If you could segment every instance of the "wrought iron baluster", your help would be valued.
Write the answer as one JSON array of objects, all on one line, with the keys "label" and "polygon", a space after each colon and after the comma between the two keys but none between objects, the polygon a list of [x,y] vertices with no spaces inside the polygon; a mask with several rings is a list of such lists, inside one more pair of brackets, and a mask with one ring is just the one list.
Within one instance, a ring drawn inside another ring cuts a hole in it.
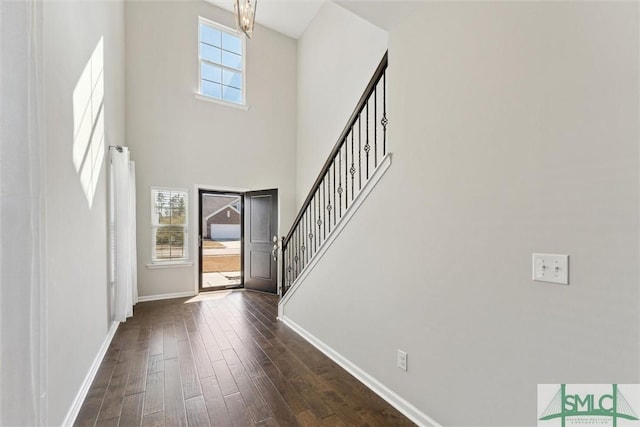
[{"label": "wrought iron baluster", "polygon": [[335,171],[336,167],[335,158],[334,161],[332,165],[333,173],[333,195],[334,207],[333,211],[334,227],[336,224],[336,212],[337,210],[335,204],[336,206],[336,181],[335,183],[336,177],[336,173]]},{"label": "wrought iron baluster", "polygon": [[345,151],[345,212],[348,207],[348,141],[349,140],[345,139],[344,147]]},{"label": "wrought iron baluster", "polygon": [[305,229],[304,238],[306,243],[305,245],[307,249],[306,248],[307,264],[308,264],[311,258],[312,254],[310,242],[308,238],[308,235],[310,231],[309,224],[309,215],[307,211],[307,214],[305,218]]},{"label": "wrought iron baluster", "polygon": [[364,147],[364,148],[366,155],[366,178],[368,181],[369,177],[369,153],[371,146],[370,148],[369,139],[369,100],[367,100],[366,107],[366,143]]},{"label": "wrought iron baluster", "polygon": [[313,219],[312,210],[310,206],[309,210],[309,214],[307,218],[308,224],[308,231],[307,235],[309,240],[308,244],[309,246],[309,259],[311,259],[315,252],[313,244],[313,231],[314,231],[312,223],[313,223]]},{"label": "wrought iron baluster", "polygon": [[318,193],[316,189],[316,193],[314,194],[313,205],[314,217],[313,215],[314,233],[314,251],[317,251],[318,247],[318,245],[319,233],[316,233],[315,230],[317,211],[316,204],[317,206],[317,197]]},{"label": "wrought iron baluster", "polygon": [[300,240],[300,227],[298,227],[298,230],[296,234],[297,249],[298,263],[298,276],[299,276],[303,266],[302,261],[301,241]]},{"label": "wrought iron baluster", "polygon": [[331,198],[331,179],[330,168],[327,172],[326,176],[327,184],[327,190],[326,195],[327,199],[326,203],[326,207],[328,219],[328,232],[330,235],[331,231],[331,211],[333,210]]},{"label": "wrought iron baluster", "polygon": [[305,266],[308,264],[309,260],[310,250],[308,241],[307,237],[308,231],[308,214],[305,214],[303,230],[302,236],[305,258]]},{"label": "wrought iron baluster", "polygon": [[301,245],[300,240],[300,227],[298,227],[296,235],[296,243],[297,249],[296,254],[298,258],[298,268],[297,275],[299,276],[300,273],[302,269]]},{"label": "wrought iron baluster", "polygon": [[292,270],[291,249],[291,242],[289,239],[287,246],[287,271],[289,286],[291,286],[292,282]]},{"label": "wrought iron baluster", "polygon": [[309,241],[308,245],[309,245],[310,254],[313,254],[315,250],[314,245],[314,241],[313,237],[314,233],[314,215],[313,211],[314,203],[312,198],[308,207],[308,213],[307,217],[308,225],[308,234],[307,234]]},{"label": "wrought iron baluster", "polygon": [[286,242],[285,244],[286,239],[283,239],[282,242],[282,278],[283,276],[282,285],[282,295],[284,295],[288,289],[287,265],[286,258],[287,253],[286,250]]},{"label": "wrought iron baluster", "polygon": [[361,113],[358,117],[358,134],[359,132],[358,139],[358,170],[359,186],[359,190],[361,190],[362,186],[362,176],[361,155],[362,151],[361,142],[362,136],[361,121],[362,123],[361,117]]},{"label": "wrought iron baluster", "polygon": [[297,249],[296,254],[298,258],[298,264],[297,275],[299,276],[302,269],[303,264],[302,263],[302,255],[300,237],[300,227],[299,225],[296,235],[296,243]]},{"label": "wrought iron baluster", "polygon": [[298,228],[300,229],[298,233],[298,237],[300,240],[300,271],[304,270],[304,267],[306,263],[305,260],[305,256],[304,249],[305,251],[304,242],[304,221],[300,221],[300,225]]},{"label": "wrought iron baluster", "polygon": [[352,187],[351,200],[353,201],[354,197],[355,187],[354,188],[355,180],[355,172],[356,174],[354,159],[355,161],[354,150],[354,130],[352,127],[351,136],[351,157],[352,161],[350,170]]},{"label": "wrought iron baluster", "polygon": [[381,123],[383,126],[383,156],[386,155],[386,133],[388,121],[386,113],[386,69],[383,73],[383,117]]},{"label": "wrought iron baluster", "polygon": [[301,251],[302,268],[303,270],[306,265],[306,248],[304,236],[305,234],[305,222],[303,219],[300,224],[300,231]]},{"label": "wrought iron baluster", "polygon": [[298,257],[297,252],[298,254],[297,245],[297,233],[298,229],[297,228],[295,234],[294,232],[293,243],[294,271],[294,280],[297,278],[298,274]]},{"label": "wrought iron baluster", "polygon": [[323,205],[322,203],[323,209],[323,240],[326,239],[326,209],[324,208],[326,205],[326,181],[324,178],[322,182],[323,194]]},{"label": "wrought iron baluster", "polygon": [[294,266],[293,259],[293,236],[291,236],[288,245],[288,270],[290,278],[290,285],[292,285],[294,280],[293,277],[293,270]]},{"label": "wrought iron baluster", "polygon": [[287,269],[286,256],[286,237],[282,235],[281,243],[282,241],[282,257],[280,261],[281,265],[282,278],[281,295],[284,295],[288,289],[287,272],[286,267]]},{"label": "wrought iron baluster", "polygon": [[306,248],[306,257],[307,265],[309,261],[311,256],[311,242],[309,238],[308,240],[309,228],[308,220],[309,218],[308,210],[305,215],[304,222],[305,231],[304,234],[304,239]]},{"label": "wrought iron baluster", "polygon": [[[339,204],[338,202],[339,209],[339,213],[340,219],[342,216],[342,191],[343,193],[341,178],[341,160],[342,154],[341,156],[342,151],[340,150],[338,153],[338,174],[339,184],[337,192],[338,190]],[[335,168],[334,171],[335,173]]]},{"label": "wrought iron baluster", "polygon": [[297,275],[297,265],[295,261],[295,231],[294,233],[291,240],[291,252],[292,272],[292,282],[295,282]]},{"label": "wrought iron baluster", "polygon": [[373,147],[374,155],[374,169],[377,168],[377,134],[378,124],[377,119],[378,121],[377,110],[377,91],[378,83],[377,83],[374,89],[374,149]]},{"label": "wrought iron baluster", "polygon": [[298,257],[298,275],[301,270],[302,266],[301,249],[300,238],[300,234],[301,224],[299,224],[296,231],[296,243],[297,249],[296,254]]},{"label": "wrought iron baluster", "polygon": [[322,216],[321,203],[322,205],[321,192],[322,188],[321,185],[318,189],[317,211],[318,219],[319,230],[318,231],[318,250],[322,244],[323,240],[322,239]]}]

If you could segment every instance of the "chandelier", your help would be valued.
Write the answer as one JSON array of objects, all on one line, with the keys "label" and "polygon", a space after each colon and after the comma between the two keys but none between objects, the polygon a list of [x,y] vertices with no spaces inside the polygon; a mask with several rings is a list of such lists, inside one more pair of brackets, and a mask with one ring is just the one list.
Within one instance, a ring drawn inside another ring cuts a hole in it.
[{"label": "chandelier", "polygon": [[242,30],[248,38],[251,38],[253,32],[255,19],[255,13],[257,5],[257,0],[235,0],[235,12],[237,24],[238,29]]}]

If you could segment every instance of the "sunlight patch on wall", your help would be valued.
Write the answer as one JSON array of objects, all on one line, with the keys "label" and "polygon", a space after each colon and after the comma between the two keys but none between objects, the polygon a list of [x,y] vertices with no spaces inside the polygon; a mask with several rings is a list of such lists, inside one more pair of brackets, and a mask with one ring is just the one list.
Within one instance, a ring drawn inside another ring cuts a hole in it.
[{"label": "sunlight patch on wall", "polygon": [[103,162],[104,152],[104,78],[103,55],[103,38],[100,38],[75,87],[73,93],[74,136],[72,153],[74,166],[79,176],[81,185],[87,199],[89,208],[91,208]]}]

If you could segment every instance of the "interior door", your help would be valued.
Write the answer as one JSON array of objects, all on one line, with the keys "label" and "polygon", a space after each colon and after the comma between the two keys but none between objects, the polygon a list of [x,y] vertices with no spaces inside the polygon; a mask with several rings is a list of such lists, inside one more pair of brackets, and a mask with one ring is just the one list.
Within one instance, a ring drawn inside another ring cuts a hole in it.
[{"label": "interior door", "polygon": [[277,189],[253,191],[244,193],[244,288],[277,294],[277,250],[278,232],[277,228],[278,218],[278,193]]}]

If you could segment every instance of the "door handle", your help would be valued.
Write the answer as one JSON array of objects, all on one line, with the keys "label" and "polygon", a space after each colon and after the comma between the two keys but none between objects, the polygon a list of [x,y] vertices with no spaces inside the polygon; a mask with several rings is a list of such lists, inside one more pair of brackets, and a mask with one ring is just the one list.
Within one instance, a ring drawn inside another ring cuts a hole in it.
[{"label": "door handle", "polygon": [[274,244],[273,245],[272,252],[271,254],[274,262],[277,262],[278,257],[277,253],[278,247],[278,240],[277,236],[274,236],[273,239]]}]

